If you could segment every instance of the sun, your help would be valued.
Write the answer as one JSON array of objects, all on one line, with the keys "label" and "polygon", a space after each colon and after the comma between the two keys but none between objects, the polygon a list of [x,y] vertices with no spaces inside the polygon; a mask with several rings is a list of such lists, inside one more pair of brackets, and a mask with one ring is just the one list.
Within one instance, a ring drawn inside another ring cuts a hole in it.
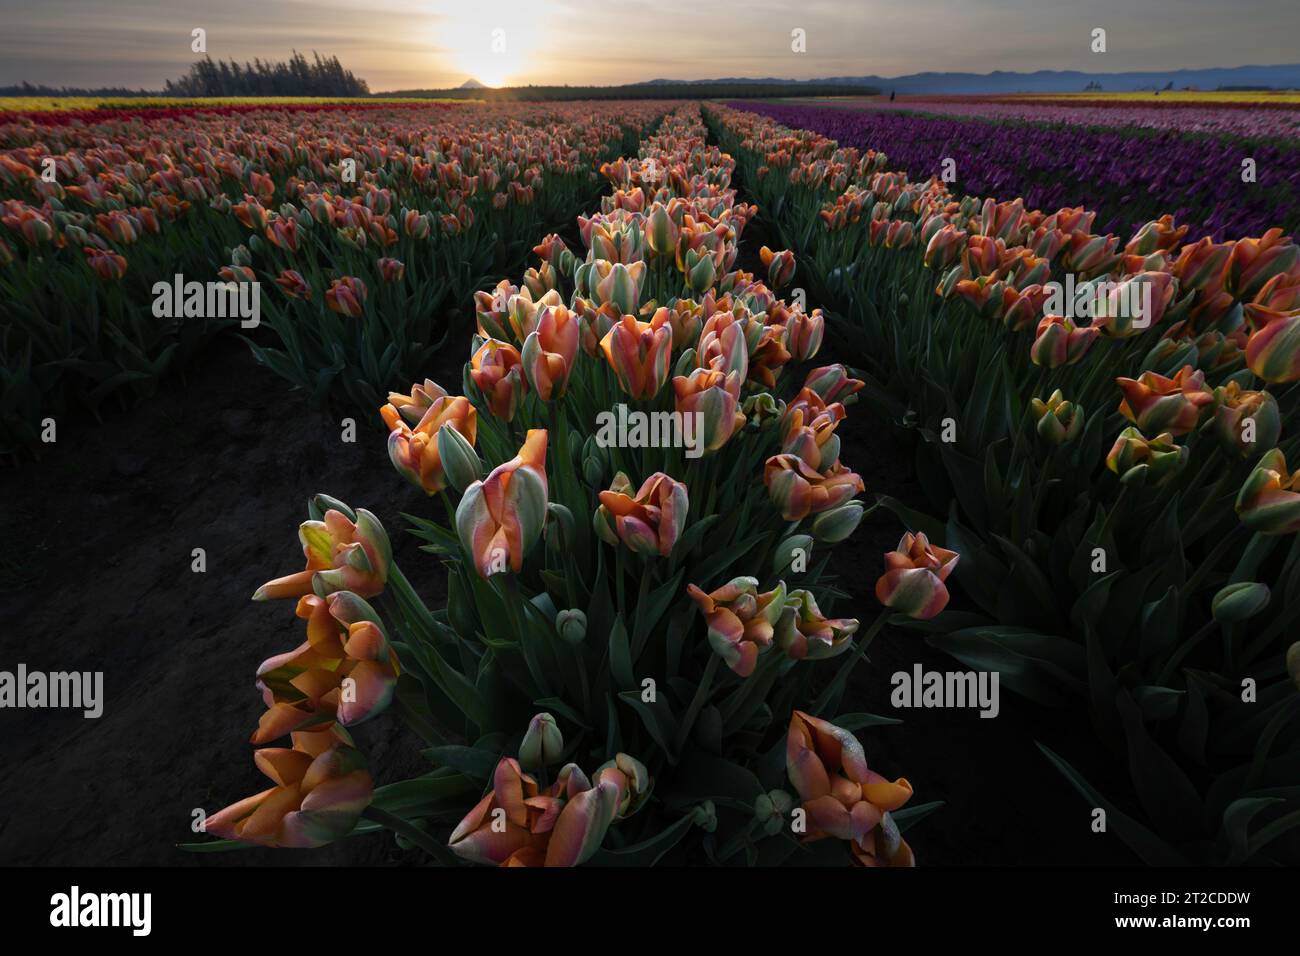
[{"label": "sun", "polygon": [[504,62],[500,63],[495,62],[495,58],[481,58],[471,63],[467,62],[463,67],[465,72],[488,87],[502,87],[510,85],[511,76]]},{"label": "sun", "polygon": [[520,79],[533,59],[533,52],[541,47],[535,4],[528,0],[496,0],[482,3],[439,3],[437,30],[438,46],[449,54],[456,69],[488,86],[498,87]]}]

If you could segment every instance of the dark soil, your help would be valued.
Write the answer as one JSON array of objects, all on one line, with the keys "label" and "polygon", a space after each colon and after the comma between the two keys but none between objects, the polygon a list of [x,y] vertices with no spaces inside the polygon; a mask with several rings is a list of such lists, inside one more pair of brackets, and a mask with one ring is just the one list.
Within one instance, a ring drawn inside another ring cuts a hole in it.
[{"label": "dark soil", "polygon": [[[269,785],[254,766],[248,739],[263,709],[252,678],[261,660],[300,644],[304,633],[290,601],[255,604],[248,599],[261,582],[302,567],[296,526],[306,518],[306,497],[319,490],[376,513],[391,531],[401,564],[433,607],[444,601],[445,581],[441,569],[402,528],[401,512],[428,513],[427,499],[395,474],[384,451],[384,431],[378,419],[358,418],[356,443],[341,442],[340,417],[310,408],[276,376],[255,365],[245,345],[224,339],[190,369],[187,383],[172,382],[150,402],[97,423],[67,418],[41,460],[2,471],[3,534],[26,582],[0,596],[0,669],[104,671],[106,704],[98,720],[58,710],[6,710],[0,746],[0,862],[7,864],[295,864],[380,863],[402,857],[391,839],[376,836],[302,854],[258,850],[198,855],[175,849],[177,843],[208,839],[189,830],[195,807],[209,813]],[[368,756],[378,784],[427,771],[417,740],[396,720],[379,720],[357,727],[354,735]],[[193,548],[206,549],[207,572],[191,571]],[[448,369],[430,371],[443,380],[463,356],[448,349]]]}]

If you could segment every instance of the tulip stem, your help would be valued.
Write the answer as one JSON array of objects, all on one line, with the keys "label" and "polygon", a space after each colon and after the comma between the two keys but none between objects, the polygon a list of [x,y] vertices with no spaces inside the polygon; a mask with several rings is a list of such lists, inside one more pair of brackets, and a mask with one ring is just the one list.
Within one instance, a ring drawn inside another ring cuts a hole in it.
[{"label": "tulip stem", "polygon": [[[1184,529],[1195,530],[1202,516],[1212,506],[1221,504],[1220,497],[1223,489],[1230,487],[1234,476],[1229,472],[1220,477],[1207,492],[1199,496],[1201,500],[1189,519],[1181,523]],[[1187,497],[1191,497],[1188,493],[1193,489],[1185,486],[1183,492]],[[1199,482],[1194,482],[1192,487]]]},{"label": "tulip stem", "polygon": [[648,637],[648,619],[644,612],[649,590],[653,570],[648,566],[649,562],[642,557],[641,564],[640,583],[635,610],[635,619],[632,636],[632,645],[634,660],[639,658]]},{"label": "tulip stem", "polygon": [[372,804],[362,812],[362,817],[371,821],[401,836],[409,842],[423,849],[436,859],[440,865],[453,866],[459,865],[459,860],[448,848],[436,840],[429,834],[408,821]]},{"label": "tulip stem", "polygon": [[615,546],[615,561],[616,567],[615,571],[616,583],[617,607],[621,617],[625,615],[624,585],[624,564],[623,549],[621,543]]},{"label": "tulip stem", "polygon": [[1195,648],[1215,627],[1215,622],[1211,620],[1203,625],[1192,637],[1183,643],[1164,665],[1156,681],[1156,686],[1164,687],[1178,666],[1191,650]]},{"label": "tulip stem", "polygon": [[436,631],[435,622],[427,607],[414,590],[395,560],[389,566],[389,581],[392,585],[399,612],[419,628],[419,636],[427,642],[431,642]]},{"label": "tulip stem", "polygon": [[1183,586],[1185,591],[1190,594],[1213,567],[1237,541],[1245,530],[1245,526],[1239,523],[1231,531],[1222,537]]},{"label": "tulip stem", "polygon": [[444,506],[447,522],[448,530],[455,535],[457,531],[455,518],[456,510],[445,488],[439,490],[439,496]]},{"label": "tulip stem", "polygon": [[751,819],[750,824],[738,833],[719,850],[715,858],[718,863],[722,863],[729,859],[751,842],[751,837],[759,824],[758,819]]},{"label": "tulip stem", "polygon": [[719,665],[719,656],[710,650],[709,658],[695,694],[684,716],[679,729],[676,741],[676,753],[680,756],[693,725],[699,713],[711,694],[713,682]]},{"label": "tulip stem", "polygon": [[[1037,522],[1042,506],[1044,494],[1049,483],[1044,477],[1038,481],[1032,501],[1029,517],[1030,527],[1038,527]],[[1041,472],[1042,476],[1049,476],[1055,463],[1058,449],[1054,446],[1049,450]]]},{"label": "tulip stem", "polygon": [[892,613],[889,608],[884,608],[857,644],[850,656],[845,661],[831,682],[817,698],[811,710],[813,714],[821,716],[824,709],[841,693],[853,669],[866,652],[869,646]]},{"label": "tulip stem", "polygon": [[1097,543],[1104,546],[1105,539],[1119,513],[1123,510],[1130,492],[1131,485],[1121,485],[1120,491],[1104,521],[1097,538]]},{"label": "tulip stem", "polygon": [[[1014,471],[1020,448],[1031,414],[1031,403],[1027,402],[1020,410],[1020,414],[1016,421],[1008,465],[1007,478],[1011,476]],[[1039,371],[1038,378],[1031,395],[1031,400],[1039,397],[1039,393],[1043,390],[1049,374],[1049,368],[1043,367]]]}]

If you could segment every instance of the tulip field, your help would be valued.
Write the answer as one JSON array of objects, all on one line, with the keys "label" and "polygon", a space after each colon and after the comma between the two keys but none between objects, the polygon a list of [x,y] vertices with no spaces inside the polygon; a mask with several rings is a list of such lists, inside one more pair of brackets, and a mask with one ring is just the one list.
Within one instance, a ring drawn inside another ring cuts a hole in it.
[{"label": "tulip field", "polygon": [[199,283],[256,281],[253,262],[280,292],[256,319],[273,332],[256,345],[257,359],[321,401],[332,391],[368,405],[394,381],[413,376],[443,340],[445,312],[531,243],[522,237],[576,214],[594,197],[591,160],[620,156],[650,115],[641,106],[619,112],[606,105],[569,117],[571,136],[548,132],[558,110],[540,107],[510,111],[494,107],[306,105],[293,109],[249,111],[246,104],[205,110],[148,108],[91,125],[62,123],[64,113],[0,123],[0,179],[4,186],[1,288],[12,312],[0,350],[0,451],[37,438],[38,410],[146,396],[173,364],[184,365],[217,331],[250,323],[189,304],[159,314],[157,285],[178,275]]},{"label": "tulip field", "polygon": [[[25,560],[0,559],[7,658],[104,672],[104,716],[65,737],[78,782],[38,787],[56,760],[18,733],[0,799],[17,821],[57,810],[75,818],[55,847],[24,827],[0,828],[0,857],[26,862],[81,860],[201,866],[311,862],[478,866],[909,867],[998,862],[1202,866],[1300,863],[1300,470],[1300,202],[1293,129],[1241,125],[1228,105],[1190,127],[1029,118],[1008,102],[974,115],[811,103],[386,101],[183,103],[0,113],[0,436],[8,536]],[[78,799],[122,807],[112,835]],[[27,717],[33,736],[71,727]]]},{"label": "tulip field", "polygon": [[[1103,789],[1043,741],[1037,745],[1138,858],[1152,864],[1295,862],[1300,739],[1295,725],[1300,643],[1294,643],[1300,587],[1300,482],[1287,467],[1300,453],[1293,430],[1300,398],[1300,250],[1281,228],[1221,239],[1167,214],[1137,227],[1130,238],[1092,233],[1097,213],[1080,206],[1045,213],[1024,200],[956,195],[936,176],[914,181],[882,152],[843,146],[815,131],[785,127],[768,116],[851,132],[855,127],[808,112],[758,106],[755,112],[711,109],[710,123],[807,271],[805,282],[826,308],[836,310],[846,355],[868,383],[859,396],[890,426],[915,435],[917,476],[931,501],[924,510],[882,499],[906,524],[960,555],[965,606],[916,625],[929,642],[972,667],[998,669],[1007,688],[1042,703],[1076,710],[1124,770]],[[1087,288],[1081,317],[1052,293],[1065,275]],[[1144,308],[1124,309],[1139,289]]]},{"label": "tulip field", "polygon": [[1171,214],[1186,231],[1187,241],[1209,236],[1220,242],[1277,228],[1291,236],[1300,235],[1300,171],[1293,157],[1300,134],[1300,108],[1249,111],[1237,107],[1130,107],[1122,104],[1099,108],[963,99],[960,103],[911,101],[872,103],[868,109],[773,104],[757,107],[765,115],[788,126],[814,131],[846,146],[887,154],[893,168],[921,182],[934,175],[968,195],[1022,198],[1027,208],[1046,210],[1087,203],[1100,233],[1130,235],[1146,222]]}]

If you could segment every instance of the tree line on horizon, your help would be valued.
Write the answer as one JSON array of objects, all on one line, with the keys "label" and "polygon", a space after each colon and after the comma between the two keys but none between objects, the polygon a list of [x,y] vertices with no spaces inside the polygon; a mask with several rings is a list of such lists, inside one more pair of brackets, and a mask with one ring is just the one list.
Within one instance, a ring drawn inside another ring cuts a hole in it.
[{"label": "tree line on horizon", "polygon": [[343,67],[337,56],[323,57],[314,50],[312,62],[295,49],[288,61],[268,62],[257,58],[242,65],[234,59],[213,61],[210,56],[192,64],[187,74],[176,81],[167,81],[163,95],[186,97],[272,96],[303,96],[358,97],[370,95],[368,84]]},{"label": "tree line on horizon", "polygon": [[323,57],[314,51],[312,61],[295,50],[289,60],[268,62],[257,58],[241,65],[237,60],[213,61],[209,56],[193,64],[184,76],[174,81],[167,81],[163,90],[150,90],[119,87],[55,87],[27,82],[0,87],[0,97],[109,97],[130,98],[166,96],[185,97],[290,96],[364,97],[370,95],[368,83],[343,67],[337,56]]}]

